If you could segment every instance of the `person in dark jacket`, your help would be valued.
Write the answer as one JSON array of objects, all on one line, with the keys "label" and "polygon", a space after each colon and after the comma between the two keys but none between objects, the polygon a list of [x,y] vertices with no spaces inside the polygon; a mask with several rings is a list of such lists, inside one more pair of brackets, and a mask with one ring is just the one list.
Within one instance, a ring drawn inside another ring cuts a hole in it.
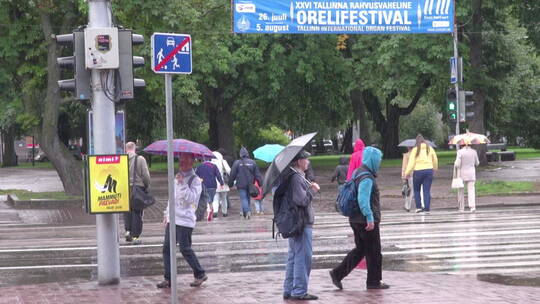
[{"label": "person in dark jacket", "polygon": [[[128,142],[125,147],[126,153],[128,154],[129,172],[131,172],[129,178],[130,182],[130,186],[134,186],[143,187],[147,192],[150,186],[150,176],[148,167],[145,158],[136,154],[136,144],[133,142]],[[141,244],[140,235],[142,234],[143,224],[143,210],[131,210],[131,211],[123,214],[124,218],[125,236],[126,242],[136,245]],[[136,166],[136,173],[134,171]]]},{"label": "person in dark jacket", "polygon": [[347,181],[347,177],[348,165],[349,159],[346,157],[340,157],[339,163],[336,167],[333,176],[332,174],[331,182],[334,182],[337,178],[338,186],[343,184]]},{"label": "person in dark jacket", "polygon": [[307,293],[312,261],[312,229],[314,221],[314,210],[312,205],[312,201],[314,194],[321,189],[317,183],[308,181],[305,174],[309,165],[309,153],[305,151],[301,151],[293,160],[291,164],[291,172],[289,177],[284,180],[284,187],[287,187],[287,195],[292,202],[303,209],[304,221],[305,225],[302,234],[288,238],[288,253],[286,267],[286,276],[284,282],[284,288],[283,299],[310,300],[315,300],[319,297]]},{"label": "person in dark jacket", "polygon": [[212,220],[213,214],[213,205],[212,205],[217,188],[216,178],[223,187],[224,183],[221,174],[219,170],[216,165],[209,161],[205,161],[200,165],[197,168],[195,172],[202,180],[206,188],[209,197],[209,201],[207,202],[209,207],[208,220]]},{"label": "person in dark jacket", "polygon": [[242,205],[242,215],[246,220],[251,218],[250,204],[249,184],[254,184],[255,180],[261,185],[263,180],[258,167],[255,161],[249,158],[249,153],[245,147],[242,147],[239,154],[241,158],[233,163],[229,180],[229,186],[231,187],[236,183]]},{"label": "person in dark jacket", "polygon": [[354,233],[355,244],[355,248],[351,250],[339,265],[330,271],[332,282],[339,289],[343,288],[341,281],[353,270],[365,256],[367,264],[367,278],[366,283],[367,289],[386,289],[390,287],[382,281],[382,261],[379,225],[381,218],[380,198],[379,191],[375,180],[376,174],[379,169],[382,157],[382,153],[379,149],[372,147],[367,147],[363,153],[362,166],[354,172],[353,178],[367,172],[368,174],[362,175],[358,184],[358,202],[361,213],[350,217],[349,219],[350,225]]}]

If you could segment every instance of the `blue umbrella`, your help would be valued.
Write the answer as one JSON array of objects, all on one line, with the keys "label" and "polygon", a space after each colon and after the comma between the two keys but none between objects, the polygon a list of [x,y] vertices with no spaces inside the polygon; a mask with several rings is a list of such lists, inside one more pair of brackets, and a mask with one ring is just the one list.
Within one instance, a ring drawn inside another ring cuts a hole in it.
[{"label": "blue umbrella", "polygon": [[265,145],[260,147],[253,151],[253,153],[254,157],[260,160],[262,160],[266,162],[272,162],[278,153],[282,151],[284,148],[284,146],[277,144],[267,144]]}]

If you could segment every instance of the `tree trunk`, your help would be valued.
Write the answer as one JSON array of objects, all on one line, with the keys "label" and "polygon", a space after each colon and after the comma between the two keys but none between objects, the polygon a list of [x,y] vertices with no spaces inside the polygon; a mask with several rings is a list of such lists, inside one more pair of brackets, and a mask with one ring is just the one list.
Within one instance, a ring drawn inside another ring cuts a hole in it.
[{"label": "tree trunk", "polygon": [[352,138],[352,125],[348,127],[345,132],[343,142],[341,148],[341,152],[344,154],[351,154],[353,153]]},{"label": "tree trunk", "polygon": [[383,135],[383,144],[384,158],[386,159],[401,158],[401,153],[398,147],[399,141],[399,128],[400,110],[398,105],[393,105],[387,104],[387,115],[386,126]]},{"label": "tree trunk", "polygon": [[222,148],[230,155],[234,155],[234,141],[233,118],[233,102],[222,100],[220,94],[216,94],[214,89],[214,96],[211,97],[212,100],[207,103],[207,114],[209,122],[209,129],[208,131],[210,143],[210,149],[215,150]]},{"label": "tree trunk", "polygon": [[369,126],[366,113],[366,108],[364,100],[362,97],[362,91],[358,89],[351,90],[350,97],[354,116],[353,120],[360,120],[360,138],[365,142],[366,146],[371,144],[371,138],[369,132]]},{"label": "tree trunk", "polygon": [[7,129],[0,132],[2,138],[1,138],[0,142],[3,143],[2,147],[3,151],[1,151],[2,160],[1,161],[2,167],[17,166],[17,156],[15,150],[14,142],[15,138],[14,133],[14,127],[10,125]]},{"label": "tree trunk", "polygon": [[[473,109],[475,114],[473,120],[469,124],[469,131],[482,134],[486,132],[484,123],[485,117],[484,108],[485,110],[485,96],[482,85],[483,74],[482,61],[482,31],[483,27],[482,12],[482,0],[472,0],[472,30],[470,34],[470,52],[472,72],[472,80],[474,95],[474,104]],[[479,147],[478,151],[479,161],[482,166],[487,165],[487,159],[486,157],[487,147]]]},{"label": "tree trunk", "polygon": [[83,178],[81,162],[76,160],[66,147],[60,140],[58,136],[58,122],[60,99],[60,94],[57,82],[59,78],[59,70],[56,61],[57,57],[56,42],[51,38],[52,32],[52,26],[49,15],[43,8],[40,12],[41,22],[43,33],[48,45],[47,69],[48,73],[47,77],[47,90],[46,97],[44,101],[44,108],[41,134],[39,134],[39,142],[41,147],[56,170],[62,182],[66,194],[73,195],[82,195],[83,191]]}]

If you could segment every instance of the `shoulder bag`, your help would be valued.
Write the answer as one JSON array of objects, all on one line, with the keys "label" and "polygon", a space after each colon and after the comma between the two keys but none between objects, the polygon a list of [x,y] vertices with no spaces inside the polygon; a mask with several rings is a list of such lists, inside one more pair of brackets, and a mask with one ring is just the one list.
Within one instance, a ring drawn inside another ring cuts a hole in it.
[{"label": "shoulder bag", "polygon": [[134,159],[135,165],[134,163],[133,178],[133,184],[131,188],[131,193],[130,197],[131,205],[131,209],[137,211],[142,210],[155,204],[156,201],[154,196],[149,193],[146,188],[141,186],[135,185],[135,181],[137,165],[137,161],[139,156],[137,155]]},{"label": "shoulder bag", "polygon": [[454,189],[464,188],[464,183],[461,177],[458,176],[457,167],[454,167],[453,177],[451,185],[451,188]]}]

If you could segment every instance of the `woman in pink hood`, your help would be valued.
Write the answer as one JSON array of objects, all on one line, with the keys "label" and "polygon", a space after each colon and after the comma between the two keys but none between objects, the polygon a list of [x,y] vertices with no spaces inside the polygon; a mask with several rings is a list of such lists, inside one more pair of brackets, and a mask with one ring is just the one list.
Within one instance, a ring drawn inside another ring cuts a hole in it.
[{"label": "woman in pink hood", "polygon": [[365,146],[364,142],[360,139],[356,139],[354,146],[354,151],[351,157],[349,164],[347,175],[347,181],[348,179],[349,181],[352,176],[354,171],[358,168],[362,166],[363,153]]}]

